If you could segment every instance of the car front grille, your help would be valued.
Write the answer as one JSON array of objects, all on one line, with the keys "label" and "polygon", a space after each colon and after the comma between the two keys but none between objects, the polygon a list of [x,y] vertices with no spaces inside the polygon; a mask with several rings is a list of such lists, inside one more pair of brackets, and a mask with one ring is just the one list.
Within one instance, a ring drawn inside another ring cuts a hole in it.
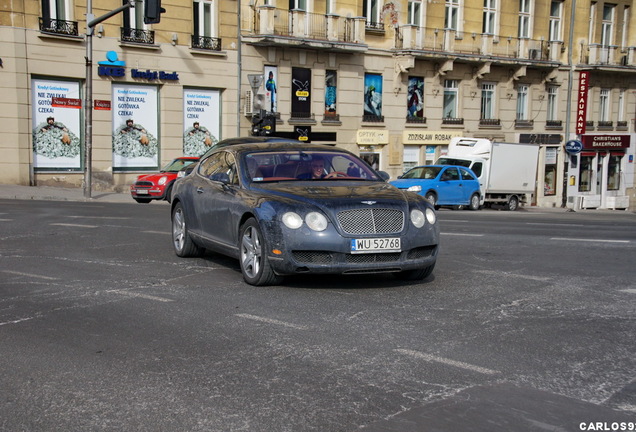
[{"label": "car front grille", "polygon": [[368,209],[359,209],[342,211],[337,214],[338,223],[344,232],[348,234],[387,234],[398,233],[402,231],[404,226],[404,213],[400,210],[380,208],[372,208]]},{"label": "car front grille", "polygon": [[153,183],[148,181],[139,181],[135,183],[136,188],[137,187],[152,187],[153,185]]}]

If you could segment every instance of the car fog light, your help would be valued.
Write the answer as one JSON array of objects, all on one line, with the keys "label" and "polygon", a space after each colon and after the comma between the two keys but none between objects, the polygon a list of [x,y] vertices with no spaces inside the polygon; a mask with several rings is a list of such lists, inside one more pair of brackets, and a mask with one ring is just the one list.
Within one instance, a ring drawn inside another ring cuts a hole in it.
[{"label": "car fog light", "polygon": [[416,192],[420,193],[422,189],[421,186],[417,185],[416,185],[408,188],[407,191]]},{"label": "car fog light", "polygon": [[297,229],[301,227],[303,223],[302,218],[297,214],[293,212],[286,212],[282,217],[282,221],[284,225],[291,229]]},{"label": "car fog light", "polygon": [[424,226],[425,222],[425,218],[424,214],[421,210],[417,209],[413,209],[410,214],[411,220],[414,226],[418,228],[420,228]]},{"label": "car fog light", "polygon": [[430,224],[435,224],[436,220],[436,215],[433,209],[429,208],[427,208],[426,211],[426,218]]},{"label": "car fog light", "polygon": [[324,231],[327,227],[328,223],[326,217],[320,213],[316,212],[311,212],[306,215],[305,220],[306,223],[309,228],[315,231]]}]

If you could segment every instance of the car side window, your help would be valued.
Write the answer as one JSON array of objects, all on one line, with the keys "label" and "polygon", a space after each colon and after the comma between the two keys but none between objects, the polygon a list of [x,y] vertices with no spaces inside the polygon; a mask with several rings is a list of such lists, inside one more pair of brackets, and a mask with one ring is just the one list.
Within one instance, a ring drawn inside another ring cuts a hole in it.
[{"label": "car side window", "polygon": [[460,168],[460,171],[463,179],[466,180],[476,180],[475,178],[470,172],[463,168]]},{"label": "car side window", "polygon": [[458,168],[448,168],[442,175],[442,180],[459,180],[459,173],[457,169]]},{"label": "car side window", "polygon": [[238,179],[236,169],[236,161],[233,155],[227,152],[220,151],[222,152],[215,153],[201,163],[199,169],[199,174],[211,180],[225,182],[223,183],[238,184]]}]

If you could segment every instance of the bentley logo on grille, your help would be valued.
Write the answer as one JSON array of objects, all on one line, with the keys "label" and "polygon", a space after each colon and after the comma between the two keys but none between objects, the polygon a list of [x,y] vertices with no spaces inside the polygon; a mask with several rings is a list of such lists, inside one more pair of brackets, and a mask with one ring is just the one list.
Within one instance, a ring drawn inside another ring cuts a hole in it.
[{"label": "bentley logo on grille", "polygon": [[377,201],[361,201],[361,203],[369,205],[373,205],[377,203]]}]

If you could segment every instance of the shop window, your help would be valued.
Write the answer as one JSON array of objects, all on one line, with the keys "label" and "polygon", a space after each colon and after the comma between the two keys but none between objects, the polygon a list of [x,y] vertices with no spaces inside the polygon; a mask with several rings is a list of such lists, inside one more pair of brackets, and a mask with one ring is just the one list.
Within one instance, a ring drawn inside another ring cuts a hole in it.
[{"label": "shop window", "polygon": [[608,164],[607,190],[620,190],[621,163],[622,155],[611,155]]},{"label": "shop window", "polygon": [[587,192],[591,191],[592,183],[593,170],[593,166],[592,162],[595,156],[581,156],[579,167],[579,192]]},{"label": "shop window", "polygon": [[556,188],[557,168],[556,164],[545,164],[544,188],[544,196],[552,196],[556,195]]}]

